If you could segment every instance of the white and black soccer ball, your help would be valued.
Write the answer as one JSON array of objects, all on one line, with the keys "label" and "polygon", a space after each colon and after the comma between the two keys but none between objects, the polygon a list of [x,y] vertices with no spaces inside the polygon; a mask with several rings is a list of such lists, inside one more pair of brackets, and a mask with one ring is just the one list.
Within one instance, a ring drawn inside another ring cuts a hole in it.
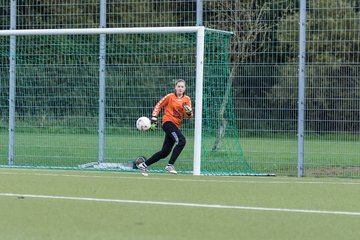
[{"label": "white and black soccer ball", "polygon": [[151,123],[150,119],[146,117],[142,116],[144,117],[137,118],[139,119],[136,122],[136,126],[139,131],[146,131],[150,129]]}]

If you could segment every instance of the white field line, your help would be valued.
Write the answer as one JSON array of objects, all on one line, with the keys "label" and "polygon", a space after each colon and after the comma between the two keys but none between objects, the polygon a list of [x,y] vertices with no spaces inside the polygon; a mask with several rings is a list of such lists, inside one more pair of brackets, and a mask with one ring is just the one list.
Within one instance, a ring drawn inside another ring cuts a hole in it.
[{"label": "white field line", "polygon": [[[239,183],[278,184],[317,184],[340,185],[360,185],[360,181],[352,180],[338,180],[340,179],[325,181],[305,181],[294,177],[292,182],[287,179],[289,178],[279,177],[258,177],[238,176],[239,180],[231,180],[228,178],[236,178],[233,176],[213,176],[214,179],[202,179],[203,176],[197,176],[196,179],[187,179],[181,178],[181,175],[175,176],[171,175],[170,178],[163,178],[157,177],[156,178],[157,174],[150,174],[150,176],[146,178],[146,180],[159,180],[164,181],[187,182],[195,182],[218,183]],[[32,170],[29,172],[4,172],[0,171],[0,175],[29,175],[42,176],[63,177],[86,178],[92,178],[115,179],[128,179],[139,180],[144,181],[145,179],[143,176],[135,176],[133,175],[137,173],[130,173],[124,172],[108,175],[94,175],[88,174],[84,175],[78,174],[46,173],[40,173]],[[41,172],[45,172],[48,170],[41,170]],[[248,180],[252,178],[257,180]],[[269,179],[277,179],[275,181]],[[57,170],[53,172],[60,172]],[[131,174],[132,176],[125,176]],[[188,176],[187,174],[182,176]]]},{"label": "white field line", "polygon": [[346,215],[360,216],[360,212],[333,211],[321,210],[311,210],[299,209],[277,208],[256,207],[246,206],[235,206],[212,204],[207,204],[185,203],[168,202],[150,201],[130,200],[114,199],[94,198],[78,197],[60,196],[42,195],[26,194],[4,193],[0,193],[0,196],[5,197],[31,198],[46,199],[70,200],[81,201],[104,202],[119,203],[133,204],[156,205],[176,206],[183,207],[213,208],[222,209],[236,209],[252,211],[263,211],[286,212],[296,213],[319,214]]}]

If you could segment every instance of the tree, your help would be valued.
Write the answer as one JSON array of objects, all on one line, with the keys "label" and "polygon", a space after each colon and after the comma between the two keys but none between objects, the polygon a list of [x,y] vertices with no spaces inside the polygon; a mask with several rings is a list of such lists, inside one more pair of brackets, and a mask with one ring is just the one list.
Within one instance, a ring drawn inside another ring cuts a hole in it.
[{"label": "tree", "polygon": [[270,10],[274,5],[279,4],[279,1],[257,1],[253,0],[241,1],[233,1],[228,0],[224,1],[209,2],[205,7],[208,14],[204,17],[208,27],[231,31],[234,33],[230,46],[230,57],[232,63],[229,80],[218,115],[220,122],[215,143],[214,142],[213,150],[219,149],[227,127],[227,121],[224,116],[229,97],[232,91],[236,94],[241,94],[233,90],[238,86],[242,84],[239,75],[239,70],[242,64],[246,64],[257,61],[255,57],[259,52],[266,52],[268,47],[266,44],[271,36],[270,34],[276,25],[274,22],[267,19],[270,15],[281,15],[285,13],[281,11],[275,12]]},{"label": "tree", "polygon": [[[320,0],[308,2],[307,20],[306,69],[306,105],[309,130],[320,131],[352,131],[358,127],[359,111],[358,90],[360,86],[359,79],[355,76],[359,76],[359,69],[357,65],[360,60],[360,39],[358,15],[355,8],[347,0]],[[281,77],[269,96],[274,99],[280,99],[273,103],[284,109],[294,109],[294,111],[280,112],[282,118],[294,118],[297,95],[297,80],[288,76],[297,76],[298,47],[299,31],[299,13],[295,13],[282,20],[278,27],[279,51],[282,52],[287,64],[280,67]]]},{"label": "tree", "polygon": [[98,0],[87,0],[85,4],[83,0],[63,0],[60,4],[53,0],[22,0],[17,2],[17,29],[50,29],[73,28],[86,28],[99,27],[99,19],[100,5]]}]

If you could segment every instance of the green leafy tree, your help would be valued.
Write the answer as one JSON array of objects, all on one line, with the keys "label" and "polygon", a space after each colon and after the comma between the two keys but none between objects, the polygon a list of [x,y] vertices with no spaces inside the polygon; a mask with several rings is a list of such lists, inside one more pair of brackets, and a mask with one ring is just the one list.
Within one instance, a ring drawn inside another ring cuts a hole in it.
[{"label": "green leafy tree", "polygon": [[17,29],[47,29],[76,28],[86,28],[99,27],[99,19],[100,5],[98,0],[64,0],[60,2],[56,0],[21,0],[17,2]]},{"label": "green leafy tree", "polygon": [[[264,108],[264,102],[252,100],[264,95],[264,86],[271,85],[273,81],[268,81],[261,78],[252,78],[260,73],[264,74],[264,71],[259,71],[259,67],[253,64],[268,62],[266,58],[270,54],[263,54],[272,50],[273,32],[276,27],[277,20],[289,11],[287,5],[284,5],[284,1],[254,1],[250,0],[244,1],[234,1],[227,0],[223,1],[212,1],[207,3],[204,10],[205,14],[204,19],[207,27],[230,31],[234,33],[230,44],[231,72],[227,90],[223,97],[223,101],[218,116],[221,122],[213,149],[220,148],[222,138],[225,134],[227,122],[223,115],[228,103],[229,95],[240,96],[249,100],[235,101],[234,104],[236,109],[245,109],[257,107]],[[263,117],[259,115],[255,116],[248,111],[244,110],[237,113],[236,117],[249,118],[253,119]],[[272,76],[269,73],[262,76]],[[272,18],[276,18],[275,22]],[[232,90],[232,94],[228,93]]]},{"label": "green leafy tree", "polygon": [[[358,90],[360,86],[359,79],[355,76],[359,76],[359,69],[358,64],[360,60],[360,33],[359,16],[350,1],[342,0],[319,0],[317,1],[308,1],[307,12],[306,60],[307,64],[306,73],[306,116],[309,121],[307,130],[320,131],[353,131],[358,127],[359,111]],[[295,119],[297,104],[297,78],[288,76],[297,76],[299,25],[299,13],[298,12],[286,17],[279,24],[277,37],[279,41],[278,51],[282,52],[287,64],[280,67],[281,77],[269,95],[270,98],[276,99],[273,103],[273,108],[294,109],[293,111],[281,111],[275,112],[275,118],[282,118]]]},{"label": "green leafy tree", "polygon": [[[116,2],[110,4],[107,10],[108,16],[107,21],[109,27],[162,27],[172,25],[170,26],[175,26],[178,21],[178,15],[173,13],[182,6],[176,3],[166,1],[136,0],[125,0]],[[174,11],[165,11],[168,9],[172,9]]]}]

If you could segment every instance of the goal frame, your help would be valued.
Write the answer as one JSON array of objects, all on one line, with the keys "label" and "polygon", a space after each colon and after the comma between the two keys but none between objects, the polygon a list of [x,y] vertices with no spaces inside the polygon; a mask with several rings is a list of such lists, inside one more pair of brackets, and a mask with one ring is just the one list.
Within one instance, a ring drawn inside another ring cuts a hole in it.
[{"label": "goal frame", "polygon": [[[134,28],[98,28],[76,29],[42,29],[20,30],[0,30],[0,36],[10,36],[10,59],[9,94],[9,142],[8,163],[11,167],[15,162],[14,146],[15,128],[15,108],[16,70],[16,36],[35,35],[100,35],[99,58],[99,127],[98,131],[99,135],[98,160],[99,164],[104,162],[105,130],[105,66],[106,44],[106,35],[111,34],[162,33],[196,33],[196,73],[195,96],[195,117],[194,140],[193,167],[193,175],[201,175],[201,155],[202,133],[203,90],[204,66],[204,55],[205,33],[206,28],[203,26],[191,27],[156,27]],[[231,32],[210,29],[216,31],[232,34]]]}]

